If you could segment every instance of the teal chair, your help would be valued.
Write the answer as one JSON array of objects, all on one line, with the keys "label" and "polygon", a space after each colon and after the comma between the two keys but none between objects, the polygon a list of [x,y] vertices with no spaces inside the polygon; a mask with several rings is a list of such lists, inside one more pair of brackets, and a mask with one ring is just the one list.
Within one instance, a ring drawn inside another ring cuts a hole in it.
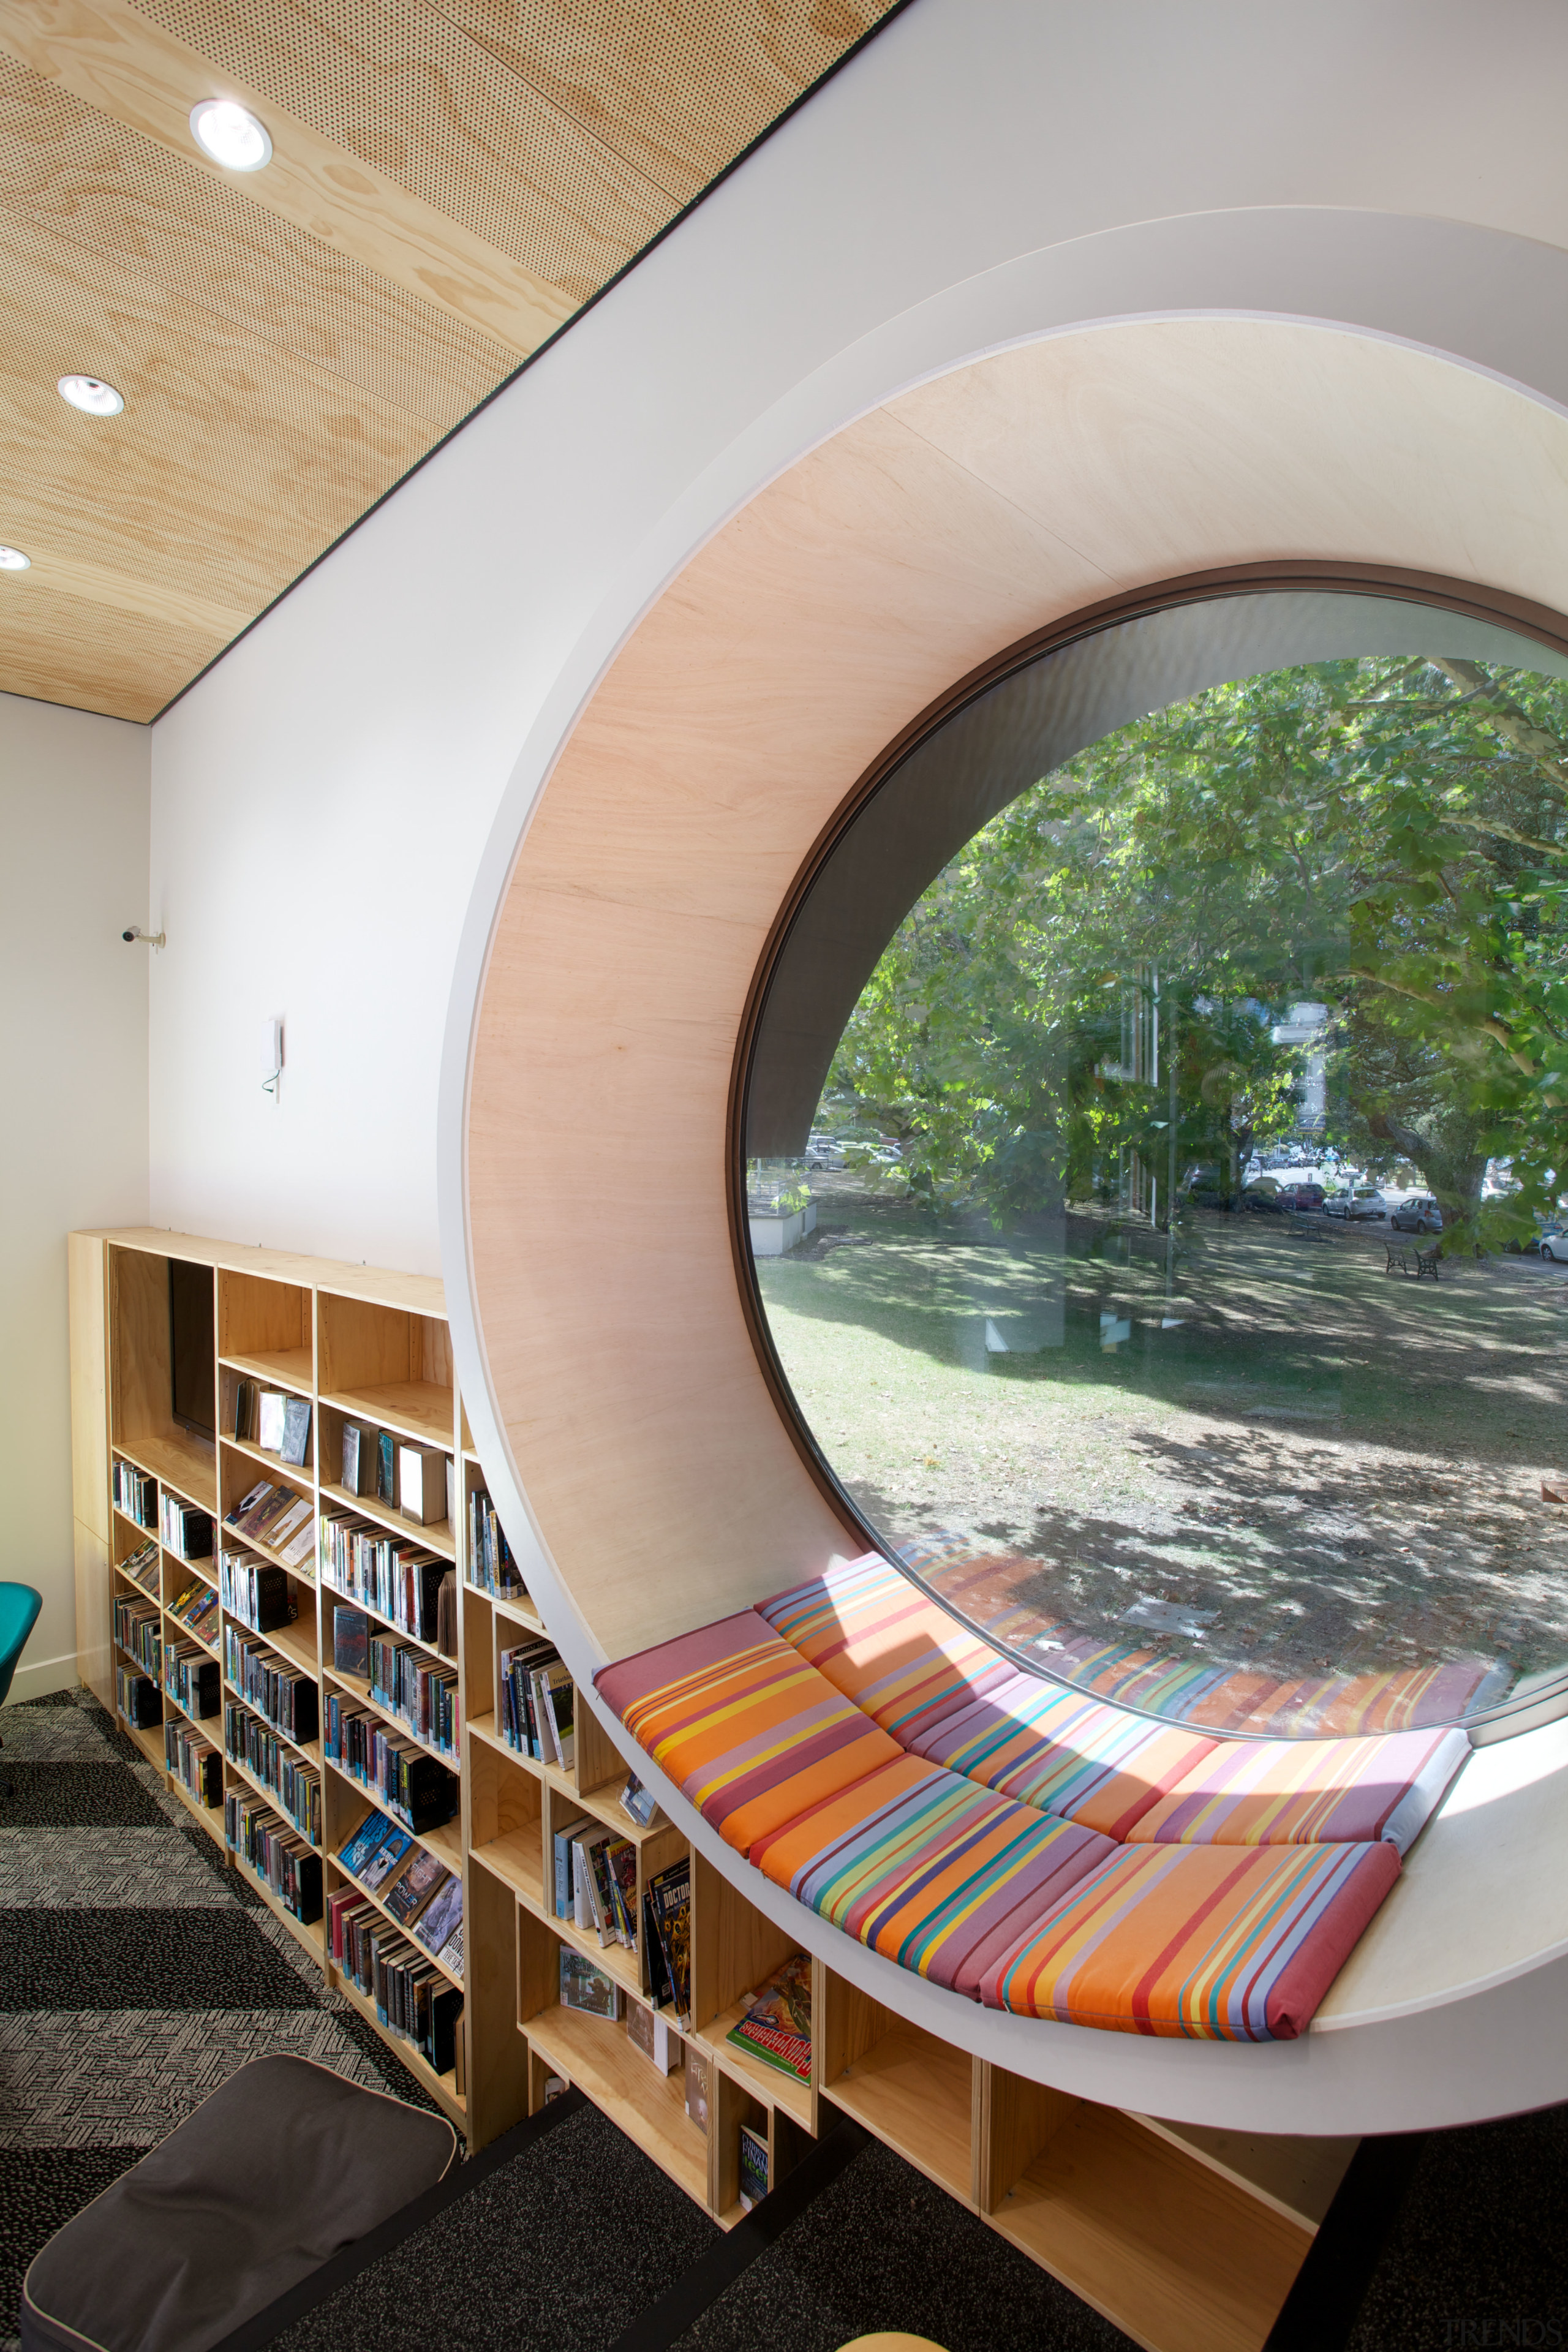
[{"label": "teal chair", "polygon": [[[8,1694],[16,1665],[41,1609],[41,1594],[35,1589],[18,1582],[0,1582],[0,1704]],[[7,1785],[4,1792],[7,1797],[14,1792],[12,1785]]]}]

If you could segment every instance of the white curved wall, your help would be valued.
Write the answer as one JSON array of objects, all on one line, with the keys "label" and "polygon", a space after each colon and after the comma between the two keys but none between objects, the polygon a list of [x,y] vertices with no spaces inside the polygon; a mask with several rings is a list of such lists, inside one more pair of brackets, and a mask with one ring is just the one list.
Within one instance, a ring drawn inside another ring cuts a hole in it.
[{"label": "white curved wall", "polygon": [[[266,619],[153,730],[152,901],[170,937],[152,977],[152,1216],[156,1223],[434,1271],[439,1264],[434,1120],[443,1024],[468,896],[521,745],[523,793],[621,634],[695,542],[797,452],[897,388],[978,350],[1090,318],[1199,309],[1328,318],[1436,346],[1568,403],[1568,193],[1555,162],[1568,20],[1549,0],[1504,0],[1477,40],[1474,10],[1453,0],[1322,0],[1310,13],[1244,0],[1085,9],[1066,0],[918,0],[600,304]],[[258,1031],[276,1013],[287,1017],[289,1065],[279,1107],[259,1090]]]}]

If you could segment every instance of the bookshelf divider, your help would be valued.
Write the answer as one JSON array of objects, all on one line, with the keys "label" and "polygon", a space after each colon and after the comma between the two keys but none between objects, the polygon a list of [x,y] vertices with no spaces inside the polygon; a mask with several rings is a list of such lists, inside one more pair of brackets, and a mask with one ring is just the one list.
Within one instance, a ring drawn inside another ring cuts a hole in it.
[{"label": "bookshelf divider", "polygon": [[[571,1769],[527,1754],[507,1738],[502,1654],[549,1638],[496,1522],[457,1385],[440,1281],[142,1229],[71,1236],[72,1278],[102,1286],[104,1323],[73,1310],[73,1431],[79,1533],[85,1475],[105,1535],[96,1588],[79,1570],[79,1670],[177,1800],[477,2149],[568,2084],[581,2088],[725,2228],[741,2218],[740,2129],[765,2141],[771,2188],[842,2112],[854,2117],[1130,2334],[1160,2352],[1258,2352],[1355,2144],[1205,2134],[1068,2098],[983,2063],[903,2020],[814,1958],[810,2081],[780,2071],[727,2037],[795,1944],[659,1814],[645,1828],[621,1806],[629,1761],[578,1693]],[[438,2070],[345,1966],[349,1926],[406,1932],[388,1896],[421,1854],[462,1880],[462,1946],[416,1953],[417,1974],[462,1996],[451,2063]],[[386,1801],[328,1748],[329,1706],[355,1709],[369,1738],[395,1742],[450,1784],[453,1814],[416,1831],[384,1889],[345,1864],[343,1847]],[[555,1835],[585,1820],[636,1849],[637,1950],[556,1915]],[[455,1625],[404,1631],[391,1593],[356,1599],[335,1583],[332,1531],[347,1520],[371,1547],[407,1543],[456,1581]],[[456,1674],[459,1735],[455,1754],[410,1723],[361,1664],[336,1655],[336,1612],[348,1609],[437,1684]],[[173,1413],[170,1260],[213,1272],[212,1434]],[[643,1894],[659,1873],[685,1862],[690,1874],[689,2023],[666,2005],[656,2060],[646,2053],[653,1994]],[[563,1958],[607,1979],[614,2017],[563,2003]],[[283,1491],[276,1515],[247,1534],[225,1518],[258,1488]],[[298,1906],[241,1847],[278,1854],[311,1890]],[[410,1449],[424,1519],[405,1516],[397,1482],[403,1449]],[[308,1731],[268,1706],[298,1686],[309,1689]],[[450,1465],[447,1495],[431,1496],[432,1456]],[[357,1430],[361,1459],[346,1477],[344,1434]],[[344,1916],[345,1959],[331,1947],[334,1906]],[[288,1513],[306,1504],[304,1549]],[[293,1462],[274,1442],[292,1426]]]}]

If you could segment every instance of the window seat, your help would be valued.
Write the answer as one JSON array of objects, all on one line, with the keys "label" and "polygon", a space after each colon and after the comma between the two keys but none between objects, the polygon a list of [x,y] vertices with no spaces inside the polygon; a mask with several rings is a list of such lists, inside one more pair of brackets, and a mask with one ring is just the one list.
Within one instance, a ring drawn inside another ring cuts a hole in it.
[{"label": "window seat", "polygon": [[1301,2032],[1399,1873],[1401,1857],[1469,1752],[1464,1734],[1447,1730],[1328,1741],[1229,1740],[1148,1719],[1022,1673],[878,1554],[834,1567],[767,1602],[599,1671],[596,1687],[643,1748],[748,1864],[846,1933],[946,1988],[999,2009],[1121,2032],[1245,2041],[1292,2038]]}]

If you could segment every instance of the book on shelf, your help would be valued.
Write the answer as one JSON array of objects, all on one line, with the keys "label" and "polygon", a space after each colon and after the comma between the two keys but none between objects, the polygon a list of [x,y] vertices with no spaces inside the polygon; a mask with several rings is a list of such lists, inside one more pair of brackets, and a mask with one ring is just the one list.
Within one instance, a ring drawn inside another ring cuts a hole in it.
[{"label": "book on shelf", "polygon": [[346,1871],[356,1878],[361,1876],[367,1862],[380,1842],[392,1832],[393,1824],[384,1815],[373,1811],[345,1840],[338,1852],[338,1858]]},{"label": "book on shelf", "polygon": [[263,1800],[248,1791],[230,1791],[225,1799],[226,1834],[228,1843],[294,1916],[308,1926],[321,1917],[322,1911],[321,1858],[300,1832],[289,1824]]},{"label": "book on shelf", "polygon": [[470,1584],[496,1598],[526,1599],[526,1588],[489,1494],[481,1485],[474,1486],[468,1497],[468,1574]]},{"label": "book on shelf", "polygon": [[414,1924],[413,1933],[418,1941],[443,1964],[460,1976],[462,1969],[463,1895],[461,1876],[457,1874],[448,1874],[424,1906]]},{"label": "book on shelf", "polygon": [[205,1810],[216,1810],[222,1805],[224,1794],[222,1756],[216,1746],[188,1725],[172,1717],[165,1722],[165,1766],[196,1802]]},{"label": "book on shelf", "polygon": [[559,1948],[559,2006],[616,2022],[621,2015],[622,1989],[612,1977],[572,1946],[563,1944]]},{"label": "book on shelf", "polygon": [[710,2101],[709,2062],[694,2045],[687,2043],[685,2053],[685,2110],[688,2116],[706,2137],[709,2128]]},{"label": "book on shelf", "polygon": [[767,2195],[769,2183],[768,2145],[765,2136],[749,2126],[742,2125],[739,2130],[738,2181],[740,2203],[743,2211],[751,2211]]},{"label": "book on shelf", "polygon": [[763,2063],[805,2084],[811,2079],[812,1973],[809,1956],[797,1952],[778,1969],[727,2036],[727,2042]]},{"label": "book on shelf", "polygon": [[451,1874],[428,1849],[421,1847],[387,1893],[386,1907],[400,1926],[409,1928]]},{"label": "book on shelf", "polygon": [[379,1913],[357,1889],[341,1889],[329,1897],[327,1908],[328,1952],[335,1968],[374,2002],[380,2024],[412,2044],[438,2074],[451,2072],[458,2060],[463,1996],[400,1929]]},{"label": "book on shelf", "polygon": [[574,1841],[596,1826],[590,1817],[578,1815],[554,1828],[552,1834],[552,1886],[554,1916],[575,1921],[576,1912],[574,1886]]},{"label": "book on shelf", "polygon": [[197,1639],[216,1647],[218,1639],[220,1620],[219,1594],[201,1578],[195,1578],[185,1586],[171,1604],[170,1615]]},{"label": "book on shelf", "polygon": [[248,1491],[226,1516],[225,1522],[248,1542],[261,1544],[277,1553],[287,1567],[298,1570],[310,1556],[314,1545],[313,1506],[309,1496],[301,1496],[294,1487],[264,1480]]},{"label": "book on shelf", "polygon": [[651,1878],[646,1890],[653,1930],[658,1942],[672,2003],[683,2030],[690,2029],[690,1857],[685,1856]]},{"label": "book on shelf", "polygon": [[646,1830],[651,1828],[663,1820],[657,1800],[635,1773],[630,1773],[618,1799],[622,1808],[637,1827]]},{"label": "book on shelf", "polygon": [[337,1510],[323,1511],[318,1522],[321,1579],[347,1600],[367,1606],[415,1638],[434,1644],[439,1629],[440,1591],[450,1565],[422,1544],[375,1524]]},{"label": "book on shelf", "polygon": [[154,1538],[141,1545],[120,1564],[120,1572],[129,1578],[155,1598],[158,1592],[160,1548]]},{"label": "book on shelf", "polygon": [[233,1395],[233,1410],[229,1432],[235,1440],[241,1443],[253,1443],[255,1438],[257,1390],[255,1381],[244,1375],[236,1379]]},{"label": "book on shelf", "polygon": [[281,1444],[279,1450],[282,1460],[292,1466],[304,1466],[308,1456],[312,1408],[309,1400],[290,1396],[285,1402]]},{"label": "book on shelf", "polygon": [[417,1524],[429,1525],[443,1521],[447,1516],[447,1457],[441,1448],[402,1442],[398,1447],[398,1507],[403,1517]]},{"label": "book on shelf", "polygon": [[662,2075],[667,2076],[684,2064],[684,2045],[664,2015],[634,1997],[627,1996],[626,2021],[628,2039]]},{"label": "book on shelf", "polygon": [[213,1515],[165,1491],[161,1505],[161,1538],[164,1546],[184,1559],[204,1559],[210,1558],[213,1549]]},{"label": "book on shelf", "polygon": [[376,1444],[375,1499],[390,1507],[396,1507],[396,1444],[392,1433],[382,1431],[377,1433]]},{"label": "book on shelf", "polygon": [[111,1611],[113,1638],[120,1648],[130,1654],[147,1675],[156,1681],[162,1676],[161,1616],[154,1603],[122,1593],[114,1597]]},{"label": "book on shelf", "polygon": [[114,1506],[142,1528],[156,1532],[157,1526],[158,1491],[157,1481],[128,1462],[116,1459],[111,1466],[111,1488]]},{"label": "book on shelf", "polygon": [[374,1700],[397,1716],[419,1739],[455,1761],[458,1759],[460,1732],[458,1673],[455,1664],[435,1661],[403,1641],[373,1629],[366,1644],[367,1677]]},{"label": "book on shelf", "polygon": [[375,1432],[346,1420],[341,1430],[341,1485],[350,1495],[374,1499],[378,1450]]},{"label": "book on shelf", "polygon": [[163,1700],[158,1682],[143,1673],[116,1664],[117,1707],[125,1721],[135,1728],[147,1729],[156,1728],[163,1723]]},{"label": "book on shelf", "polygon": [[365,1611],[335,1603],[333,1610],[332,1657],[335,1671],[368,1680],[371,1621]]},{"label": "book on shelf", "polygon": [[376,1892],[390,1881],[415,1847],[408,1832],[395,1824],[389,1824],[368,1855],[359,1874],[362,1883],[369,1891]]},{"label": "book on shelf", "polygon": [[455,1661],[457,1656],[458,1618],[456,1570],[448,1568],[443,1576],[437,1590],[436,1647],[446,1656]]},{"label": "book on shelf", "polygon": [[293,1750],[270,1727],[237,1700],[226,1699],[223,1709],[225,1750],[231,1762],[242,1767],[268,1789],[286,1816],[314,1847],[320,1847],[322,1837],[322,1788],[321,1771]]},{"label": "book on shelf", "polygon": [[264,1452],[280,1453],[284,1437],[286,1398],[280,1391],[263,1388],[258,1397],[257,1446]]},{"label": "book on shelf", "polygon": [[542,2105],[546,2106],[565,2096],[569,2087],[564,2078],[556,2074],[552,2073],[545,2075],[542,2086]]},{"label": "book on shelf", "polygon": [[217,1661],[194,1643],[172,1639],[163,1644],[163,1689],[187,1717],[199,1721],[216,1716],[220,1712],[219,1670]]},{"label": "book on shelf", "polygon": [[554,1660],[558,1654],[551,1642],[536,1637],[512,1648],[500,1651],[501,1734],[505,1742],[519,1752],[542,1761],[543,1751],[533,1700],[531,1675],[534,1666]]},{"label": "book on shelf", "polygon": [[604,1864],[603,1850],[612,1832],[596,1823],[573,1840],[574,1902],[575,1925],[584,1933],[595,1933],[602,1948],[616,1941],[607,1870]]},{"label": "book on shelf", "polygon": [[543,1761],[555,1763],[564,1772],[571,1773],[574,1760],[574,1685],[565,1664],[558,1660],[531,1669],[531,1679]]},{"label": "book on shelf", "polygon": [[298,1609],[286,1570],[246,1552],[225,1549],[219,1554],[219,1586],[225,1609],[243,1619],[250,1630],[266,1633],[297,1620]]},{"label": "book on shelf", "polygon": [[319,1733],[318,1687],[313,1673],[268,1647],[260,1637],[251,1637],[231,1620],[224,1624],[224,1672],[230,1685],[283,1737],[300,1746],[316,1739]]},{"label": "book on shelf", "polygon": [[637,1927],[637,1851],[632,1842],[612,1834],[605,1849],[616,1934],[623,1946],[635,1956],[638,1948]]}]

